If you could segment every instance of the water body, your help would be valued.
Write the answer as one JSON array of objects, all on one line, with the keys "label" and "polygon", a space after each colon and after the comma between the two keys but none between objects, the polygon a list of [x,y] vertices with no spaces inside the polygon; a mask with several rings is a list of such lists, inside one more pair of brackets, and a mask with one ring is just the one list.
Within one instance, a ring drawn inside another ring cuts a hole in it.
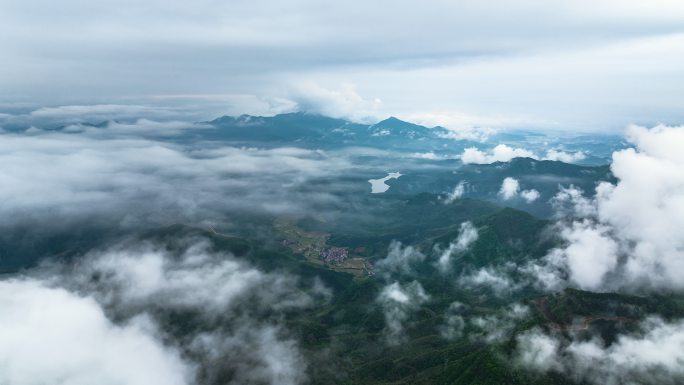
[{"label": "water body", "polygon": [[398,172],[389,173],[386,177],[379,179],[371,179],[367,181],[371,184],[371,193],[384,193],[391,187],[385,183],[385,182],[391,179],[398,179],[402,174]]}]

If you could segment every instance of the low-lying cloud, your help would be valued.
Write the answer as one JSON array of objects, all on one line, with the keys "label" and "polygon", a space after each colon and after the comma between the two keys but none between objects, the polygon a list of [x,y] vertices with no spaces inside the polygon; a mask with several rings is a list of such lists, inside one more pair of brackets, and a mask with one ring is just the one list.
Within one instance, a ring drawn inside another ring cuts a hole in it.
[{"label": "low-lying cloud", "polygon": [[400,275],[409,276],[413,274],[415,266],[426,259],[426,255],[416,248],[412,246],[403,246],[401,242],[397,241],[392,241],[389,246],[387,256],[376,263],[376,269],[386,276]]},{"label": "low-lying cloud", "polygon": [[446,204],[450,204],[461,198],[465,192],[466,188],[466,182],[462,181],[456,185],[452,191],[448,193],[444,199],[444,203]]},{"label": "low-lying cloud", "polygon": [[[291,276],[264,273],[229,255],[222,255],[208,251],[210,243],[202,241],[196,241],[179,255],[173,256],[167,251],[154,245],[141,245],[134,248],[128,246],[110,249],[103,253],[94,253],[83,258],[76,268],[77,274],[72,274],[71,282],[75,290],[86,293],[94,293],[100,302],[111,307],[115,307],[124,312],[139,311],[151,306],[168,309],[201,311],[206,317],[222,317],[229,316],[247,301],[258,304],[268,304],[269,309],[278,311],[290,308],[306,307],[312,305],[312,297],[293,291],[297,281]],[[95,276],[98,285],[90,284]],[[267,285],[270,290],[257,290]]]},{"label": "low-lying cloud", "polygon": [[684,321],[666,322],[657,318],[649,318],[641,323],[639,333],[619,336],[616,341],[608,346],[597,337],[587,341],[566,340],[557,335],[544,334],[540,329],[534,329],[520,335],[517,339],[518,346],[516,358],[523,367],[542,372],[553,371],[564,373],[579,382],[613,385],[631,383],[679,384],[684,380],[684,368],[681,364],[684,360]]},{"label": "low-lying cloud", "polygon": [[[178,253],[152,245],[122,246],[98,252],[94,251],[70,264],[47,264],[18,278],[0,281],[0,299],[3,309],[0,319],[0,382],[26,385],[53,382],[57,377],[66,383],[131,384],[167,383],[172,384],[299,384],[306,380],[306,363],[295,336],[288,332],[281,320],[290,312],[305,309],[326,300],[331,293],[318,282],[302,290],[298,279],[283,273],[265,273],[229,255],[213,253],[204,241],[189,239]],[[178,327],[171,319],[180,315],[191,321],[179,334]],[[61,350],[57,355],[50,353],[55,349]]]},{"label": "low-lying cloud", "polygon": [[478,231],[471,222],[463,222],[460,226],[457,238],[452,242],[449,245],[446,249],[440,252],[437,262],[437,267],[442,273],[446,273],[450,271],[453,257],[462,254],[467,251],[470,247],[478,238]]},{"label": "low-lying cloud", "polygon": [[38,281],[17,279],[0,281],[0,306],[4,309],[0,313],[0,382],[21,385],[47,384],[57,381],[66,384],[120,384],[143,385],[158,383],[182,385],[191,383],[194,366],[183,360],[178,349],[164,345],[156,336],[157,330],[150,320],[143,316],[132,319],[121,325],[115,324],[107,318],[100,304],[91,297],[73,293],[61,288],[50,287]]},{"label": "low-lying cloud", "polygon": [[684,289],[680,274],[684,269],[684,235],[679,229],[684,228],[684,158],[680,148],[684,141],[684,127],[657,126],[651,129],[635,126],[628,129],[628,139],[636,148],[614,152],[611,169],[618,181],[615,185],[604,181],[597,186],[595,196],[591,199],[584,197],[576,188],[563,189],[554,200],[555,205],[573,216],[561,218],[559,222],[561,238],[565,241],[565,246],[552,250],[545,260],[546,284],[552,287],[563,285],[564,275],[568,275],[569,283],[588,290],[621,290]]},{"label": "low-lying cloud", "polygon": [[110,224],[161,224],[180,222],[216,222],[227,211],[246,211],[268,213],[294,213],[318,204],[335,204],[336,197],[328,192],[309,188],[308,182],[347,170],[351,163],[343,156],[333,156],[321,151],[287,147],[268,149],[225,146],[208,146],[204,148],[192,148],[151,139],[111,137],[117,128],[101,129],[111,134],[107,137],[79,134],[45,133],[21,135],[3,133],[0,145],[0,185],[1,215],[16,224],[26,220],[39,220],[43,225],[58,220],[62,222],[79,217],[105,217]]},{"label": "low-lying cloud", "polygon": [[508,263],[501,266],[488,266],[463,274],[458,280],[458,284],[463,287],[470,289],[487,288],[496,296],[506,296],[519,289],[523,285],[512,278],[512,274],[517,270],[517,266],[512,263]]},{"label": "low-lying cloud", "polygon": [[514,199],[519,197],[526,201],[527,203],[531,203],[535,201],[540,197],[540,193],[535,189],[531,189],[521,190],[519,181],[517,179],[510,177],[506,177],[502,182],[498,195],[505,201]]},{"label": "low-lying cloud", "polygon": [[510,338],[514,328],[520,321],[529,315],[529,307],[515,303],[504,309],[498,314],[474,317],[470,319],[470,324],[481,333],[475,338],[480,338],[489,343],[500,343]]},{"label": "low-lying cloud", "polygon": [[461,156],[462,162],[466,164],[474,163],[475,164],[487,164],[497,162],[507,162],[517,157],[528,157],[533,158],[535,157],[534,153],[528,150],[520,148],[513,148],[504,144],[500,144],[492,149],[489,154],[474,147],[465,149]]},{"label": "low-lying cloud", "polygon": [[552,149],[547,151],[545,157],[543,158],[544,160],[559,161],[566,163],[574,163],[585,159],[586,155],[583,151],[579,151],[574,153],[570,153],[558,150]]},{"label": "low-lying cloud", "polygon": [[451,341],[462,337],[466,322],[463,313],[465,309],[465,305],[460,302],[456,301],[451,303],[445,312],[444,317],[444,323],[439,326],[438,330],[441,336],[446,339]]},{"label": "low-lying cloud", "polygon": [[517,147],[511,147],[505,144],[499,144],[490,150],[489,152],[483,151],[475,147],[466,148],[461,155],[461,161],[465,164],[490,164],[496,162],[508,162],[515,158],[522,157],[530,158],[538,160],[544,160],[559,161],[567,163],[574,163],[582,160],[586,158],[586,154],[582,151],[571,153],[553,149],[547,150],[545,156],[538,156],[533,151]]},{"label": "low-lying cloud", "polygon": [[404,285],[398,282],[394,282],[385,286],[382,290],[377,299],[382,308],[385,320],[385,326],[384,333],[387,344],[391,346],[395,346],[406,340],[405,329],[412,313],[418,309],[420,305],[429,300],[429,296],[418,281],[413,281]]}]

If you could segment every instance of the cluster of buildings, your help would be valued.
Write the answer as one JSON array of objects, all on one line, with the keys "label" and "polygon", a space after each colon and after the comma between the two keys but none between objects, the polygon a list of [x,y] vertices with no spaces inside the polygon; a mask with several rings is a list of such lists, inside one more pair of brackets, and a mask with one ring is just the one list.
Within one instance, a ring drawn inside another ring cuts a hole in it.
[{"label": "cluster of buildings", "polygon": [[321,259],[327,264],[338,265],[342,264],[348,257],[348,251],[346,248],[334,247],[330,247],[330,248],[323,250],[320,255]]}]

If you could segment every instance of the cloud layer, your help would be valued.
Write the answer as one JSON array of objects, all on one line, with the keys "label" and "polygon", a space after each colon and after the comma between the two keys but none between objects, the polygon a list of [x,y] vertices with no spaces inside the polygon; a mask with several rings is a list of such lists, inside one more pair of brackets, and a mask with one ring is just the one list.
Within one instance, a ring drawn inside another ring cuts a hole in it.
[{"label": "cloud layer", "polygon": [[[448,116],[470,136],[474,127],[526,127],[617,128],[630,121],[682,118],[676,100],[681,100],[681,86],[683,8],[678,2],[661,0],[645,4],[636,0],[595,2],[562,0],[555,7],[539,0],[525,0],[503,5],[495,1],[429,2],[423,6],[408,1],[344,2],[323,9],[313,0],[298,0],[287,7],[273,0],[259,2],[203,0],[191,3],[154,0],[116,2],[104,1],[86,5],[80,0],[64,0],[58,7],[46,0],[0,4],[0,35],[7,37],[0,44],[6,69],[0,76],[0,104],[35,103],[48,105],[96,103],[103,104],[142,103],[166,106],[181,103],[187,107],[240,110],[235,112],[271,113],[287,105],[316,106],[331,102],[325,109],[337,114],[357,115],[355,98],[343,90],[354,83],[365,100],[383,99],[383,115]],[[320,85],[301,92],[301,83]],[[639,84],[639,93],[628,84]],[[317,87],[335,91],[320,93]]]},{"label": "cloud layer", "polygon": [[[39,132],[35,134],[1,134],[0,161],[3,165],[0,175],[0,198],[3,202],[0,212],[4,218],[13,217],[12,224],[38,219],[44,225],[57,219],[64,221],[78,217],[107,218],[108,222],[126,226],[135,224],[218,221],[226,211],[247,210],[252,212],[295,213],[305,207],[319,203],[334,204],[336,198],[327,191],[317,191],[307,185],[311,180],[330,176],[352,166],[344,156],[329,155],[321,151],[285,147],[269,149],[208,145],[199,148],[140,138],[149,122],[138,122],[135,130],[129,125],[113,123],[107,129],[88,128],[86,132],[71,134]],[[124,134],[130,131],[135,131],[136,135]]]}]

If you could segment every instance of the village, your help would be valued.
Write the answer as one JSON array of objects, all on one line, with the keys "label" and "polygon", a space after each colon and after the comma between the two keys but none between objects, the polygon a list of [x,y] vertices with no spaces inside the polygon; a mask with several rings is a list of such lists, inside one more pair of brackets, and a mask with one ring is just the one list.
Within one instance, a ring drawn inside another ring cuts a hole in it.
[{"label": "village", "polygon": [[278,233],[282,238],[282,244],[293,252],[304,256],[309,262],[317,264],[322,264],[335,271],[351,273],[357,278],[372,276],[374,274],[372,264],[364,258],[350,254],[349,249],[344,247],[332,246],[326,245],[330,234],[304,231],[291,222],[283,219],[274,220],[274,227]]}]

